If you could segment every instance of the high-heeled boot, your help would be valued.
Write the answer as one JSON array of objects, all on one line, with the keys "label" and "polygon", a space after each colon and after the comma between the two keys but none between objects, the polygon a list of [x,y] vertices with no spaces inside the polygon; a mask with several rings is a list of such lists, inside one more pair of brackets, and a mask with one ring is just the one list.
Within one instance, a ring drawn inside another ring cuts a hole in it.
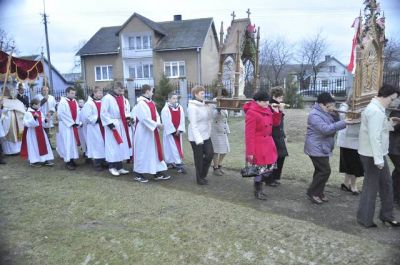
[{"label": "high-heeled boot", "polygon": [[262,191],[262,182],[254,182],[254,188],[255,188],[254,192],[255,198],[259,199],[260,200],[267,200],[266,196]]}]

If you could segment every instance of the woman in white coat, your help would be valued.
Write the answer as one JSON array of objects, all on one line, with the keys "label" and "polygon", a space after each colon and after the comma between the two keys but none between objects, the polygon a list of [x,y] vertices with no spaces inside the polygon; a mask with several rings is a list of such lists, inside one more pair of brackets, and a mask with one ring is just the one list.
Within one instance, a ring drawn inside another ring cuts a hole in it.
[{"label": "woman in white coat", "polygon": [[207,179],[206,179],[208,172],[214,153],[213,146],[210,138],[211,132],[212,111],[210,106],[204,102],[205,89],[201,86],[195,86],[192,90],[192,94],[194,99],[189,101],[187,113],[188,112],[189,123],[188,130],[188,138],[192,147],[196,171],[196,176],[197,184],[202,185],[207,185],[208,183]]}]

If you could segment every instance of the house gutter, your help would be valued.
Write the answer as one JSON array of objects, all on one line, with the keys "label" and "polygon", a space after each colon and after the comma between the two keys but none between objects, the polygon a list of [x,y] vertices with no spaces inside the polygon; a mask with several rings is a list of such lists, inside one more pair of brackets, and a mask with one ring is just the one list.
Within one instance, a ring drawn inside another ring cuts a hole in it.
[{"label": "house gutter", "polygon": [[201,84],[202,79],[201,62],[201,48],[199,47],[198,46],[196,50],[197,52],[197,80],[198,84]]}]

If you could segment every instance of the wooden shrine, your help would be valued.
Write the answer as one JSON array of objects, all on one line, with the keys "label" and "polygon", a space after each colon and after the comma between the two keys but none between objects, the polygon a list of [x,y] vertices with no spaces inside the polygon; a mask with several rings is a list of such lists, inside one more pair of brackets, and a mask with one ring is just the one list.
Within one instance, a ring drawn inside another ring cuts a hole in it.
[{"label": "wooden shrine", "polygon": [[[256,91],[259,89],[259,46],[260,36],[259,27],[256,31],[255,25],[251,24],[249,8],[247,11],[248,17],[243,19],[235,19],[236,15],[233,11],[232,15],[232,19],[230,27],[228,28],[226,37],[224,38],[223,22],[221,22],[220,36],[219,57],[218,87],[217,104],[217,108],[221,108],[231,110],[240,110],[247,101],[249,101],[244,94],[244,84],[240,85],[241,64],[249,62],[253,65],[253,90]],[[223,87],[224,61],[231,56],[235,66],[234,83],[234,87],[231,97],[223,97],[221,93]]]},{"label": "wooden shrine", "polygon": [[382,85],[383,81],[383,73],[384,55],[383,53],[386,42],[385,36],[384,15],[380,16],[379,4],[374,0],[365,1],[364,18],[361,15],[361,11],[358,19],[358,26],[355,37],[355,41],[357,42],[355,49],[355,73],[354,77],[352,98],[348,114],[346,115],[350,118],[359,118],[363,109],[367,106],[371,99],[377,95],[379,89]]}]

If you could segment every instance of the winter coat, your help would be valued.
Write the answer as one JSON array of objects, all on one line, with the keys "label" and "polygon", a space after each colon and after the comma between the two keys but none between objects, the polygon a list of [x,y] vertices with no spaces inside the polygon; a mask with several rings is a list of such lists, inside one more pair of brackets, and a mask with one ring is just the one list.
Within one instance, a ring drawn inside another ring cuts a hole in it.
[{"label": "winter coat", "polygon": [[212,112],[213,112],[213,119],[211,133],[211,139],[214,151],[214,153],[221,154],[225,154],[229,153],[230,149],[230,147],[229,143],[228,136],[230,133],[230,131],[228,123],[228,111],[214,108]]},{"label": "winter coat", "polygon": [[211,107],[203,102],[196,100],[189,100],[187,111],[188,115],[189,122],[188,129],[188,137],[189,141],[195,141],[196,145],[203,144],[204,141],[210,138],[211,132],[212,112]]},{"label": "winter coat", "polygon": [[[400,155],[400,124],[397,124],[394,126],[394,130],[389,132],[389,154],[394,155]],[[393,111],[390,113],[390,117],[399,117],[400,119],[400,111]],[[400,109],[400,105],[396,108]]]},{"label": "winter coat", "polygon": [[[285,114],[282,112],[280,112],[282,116],[280,124],[277,126],[273,126],[272,132],[272,136],[274,140],[277,149],[278,157],[283,157],[288,156],[288,152],[286,146],[285,140],[286,136],[284,130],[284,118]],[[270,103],[274,103],[279,104],[279,102],[271,98]]]},{"label": "winter coat", "polygon": [[331,156],[334,148],[334,139],[335,133],[339,130],[344,129],[346,125],[345,121],[340,121],[338,116],[333,116],[322,109],[318,103],[315,104],[308,117],[307,125],[307,129],[304,150],[305,153],[310,156],[321,157],[327,157]]},{"label": "winter coat", "polygon": [[252,155],[253,157],[253,164],[263,166],[275,163],[278,157],[276,147],[272,135],[272,127],[280,124],[282,115],[278,112],[274,112],[269,108],[264,108],[260,106],[254,101],[247,102],[243,108],[246,115],[245,118],[245,135],[246,153],[246,157]]}]

